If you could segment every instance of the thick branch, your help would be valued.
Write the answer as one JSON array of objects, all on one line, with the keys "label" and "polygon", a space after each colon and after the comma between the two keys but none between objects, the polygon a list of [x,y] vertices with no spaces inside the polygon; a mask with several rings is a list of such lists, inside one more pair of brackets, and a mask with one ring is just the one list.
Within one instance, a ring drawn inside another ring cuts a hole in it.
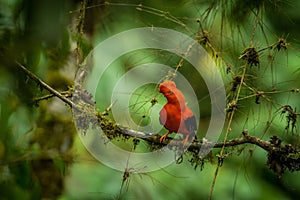
[{"label": "thick branch", "polygon": [[[22,65],[20,63],[16,62],[21,69],[32,79],[36,81],[41,86],[76,110],[75,120],[78,128],[85,130],[89,127],[89,125],[99,126],[99,121],[102,130],[107,135],[109,139],[112,139],[121,136],[125,136],[125,138],[134,138],[135,144],[140,140],[143,140],[147,142],[152,146],[160,148],[166,145],[170,147],[182,147],[182,140],[167,138],[162,143],[159,141],[160,137],[157,133],[148,133],[132,130],[129,128],[118,125],[105,117],[112,105],[103,113],[95,112],[95,103],[91,101],[92,97],[86,90],[81,91],[79,87],[75,95],[77,99],[75,103],[64,96],[44,82]],[[279,137],[273,136],[270,141],[264,141],[257,137],[249,135],[247,131],[243,131],[243,137],[221,142],[211,142],[204,139],[201,141],[194,141],[186,150],[196,156],[196,160],[202,156],[194,153],[199,151],[201,149],[205,149],[230,147],[245,144],[253,144],[260,147],[268,152],[267,166],[271,169],[280,177],[281,177],[286,169],[293,171],[300,171],[300,150],[296,146],[289,144],[283,145]],[[220,153],[219,159],[223,160],[224,156]]]},{"label": "thick branch", "polygon": [[[260,139],[259,138],[254,136],[250,136],[245,130],[243,133],[244,137],[238,138],[233,139],[225,142],[219,142],[199,141],[193,142],[188,148],[190,151],[202,148],[222,148],[223,146],[228,147],[232,146],[236,146],[244,144],[253,144],[258,146],[267,151],[269,151],[272,149],[272,145],[269,141],[265,141]],[[123,134],[133,137],[139,138],[148,142],[151,142],[157,145],[165,145],[169,144],[171,146],[177,146],[182,145],[182,141],[177,139],[168,138],[162,143],[161,144],[159,140],[160,136],[158,134],[154,133],[146,133],[139,131],[132,130],[128,128],[120,126],[119,128],[122,130]]]}]

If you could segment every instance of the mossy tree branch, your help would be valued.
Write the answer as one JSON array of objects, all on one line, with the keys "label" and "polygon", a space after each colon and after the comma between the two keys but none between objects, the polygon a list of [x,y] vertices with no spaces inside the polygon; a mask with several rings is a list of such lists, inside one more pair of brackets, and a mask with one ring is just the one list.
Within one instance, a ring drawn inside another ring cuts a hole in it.
[{"label": "mossy tree branch", "polygon": [[[143,140],[144,141],[158,149],[167,145],[170,147],[182,147],[182,141],[178,139],[168,138],[162,142],[159,141],[160,136],[156,133],[149,133],[133,130],[130,128],[119,125],[106,117],[108,110],[101,113],[96,111],[95,104],[87,99],[91,98],[87,92],[83,91],[79,91],[80,94],[75,94],[77,101],[72,101],[60,93],[44,82],[34,74],[31,72],[23,65],[18,62],[15,63],[33,80],[39,84],[43,88],[50,92],[52,95],[57,97],[74,109],[79,118],[74,120],[81,120],[82,130],[89,126],[89,123],[100,125],[103,131],[109,139],[113,139],[119,137],[131,138],[135,141]],[[232,147],[247,144],[252,144],[261,148],[268,153],[267,165],[271,169],[281,178],[287,168],[290,171],[300,171],[300,149],[290,144],[282,144],[281,140],[276,136],[274,136],[268,141],[263,140],[255,136],[250,135],[246,129],[242,133],[243,137],[239,137],[221,142],[211,142],[206,140],[205,138],[201,141],[193,141],[190,146],[188,146],[186,150],[196,156],[198,161],[199,159],[203,159],[200,154],[200,149],[206,149]],[[218,156],[220,163],[227,156],[223,154]],[[92,117],[88,116],[95,115]],[[90,120],[95,119],[97,120]]]}]

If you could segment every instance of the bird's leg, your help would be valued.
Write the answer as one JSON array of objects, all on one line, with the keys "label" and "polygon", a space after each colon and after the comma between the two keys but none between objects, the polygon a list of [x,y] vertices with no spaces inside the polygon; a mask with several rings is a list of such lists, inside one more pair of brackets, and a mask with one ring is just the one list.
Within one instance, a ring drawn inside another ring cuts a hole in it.
[{"label": "bird's leg", "polygon": [[189,135],[186,135],[183,141],[183,146],[185,147],[187,144],[189,139]]},{"label": "bird's leg", "polygon": [[185,135],[185,138],[183,140],[183,146],[186,146],[189,141],[191,142],[196,141],[197,141],[197,139],[196,135],[192,134]]},{"label": "bird's leg", "polygon": [[160,137],[160,143],[161,143],[167,138],[168,134],[170,134],[169,130],[167,133]]}]

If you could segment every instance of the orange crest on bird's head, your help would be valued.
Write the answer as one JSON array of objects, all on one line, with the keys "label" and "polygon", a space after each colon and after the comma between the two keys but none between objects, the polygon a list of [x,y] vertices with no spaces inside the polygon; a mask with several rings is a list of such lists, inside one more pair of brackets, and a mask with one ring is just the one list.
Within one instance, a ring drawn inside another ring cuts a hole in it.
[{"label": "orange crest on bird's head", "polygon": [[159,85],[159,92],[162,93],[166,93],[164,92],[169,91],[173,89],[174,88],[176,88],[176,86],[175,82],[168,80],[165,81]]},{"label": "orange crest on bird's head", "polygon": [[159,85],[159,92],[161,93],[167,98],[168,102],[177,103],[181,104],[182,109],[183,108],[185,103],[184,104],[185,100],[184,96],[181,91],[176,88],[176,86],[175,82],[168,80],[165,81]]}]

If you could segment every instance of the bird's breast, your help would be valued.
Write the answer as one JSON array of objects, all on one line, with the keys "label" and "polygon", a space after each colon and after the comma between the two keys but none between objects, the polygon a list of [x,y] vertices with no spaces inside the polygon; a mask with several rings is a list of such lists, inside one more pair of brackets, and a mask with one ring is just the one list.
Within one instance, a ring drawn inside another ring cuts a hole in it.
[{"label": "bird's breast", "polygon": [[182,121],[182,114],[180,109],[178,109],[178,107],[167,104],[163,108],[160,112],[160,123],[167,129],[171,132],[181,132],[182,126],[184,126],[185,125],[181,123]]}]

